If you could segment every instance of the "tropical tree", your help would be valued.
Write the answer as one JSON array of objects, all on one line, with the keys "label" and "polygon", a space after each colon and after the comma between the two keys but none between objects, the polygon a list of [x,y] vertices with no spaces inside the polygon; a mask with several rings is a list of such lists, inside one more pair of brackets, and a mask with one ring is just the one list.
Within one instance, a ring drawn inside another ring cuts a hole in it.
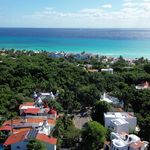
[{"label": "tropical tree", "polygon": [[37,140],[33,139],[32,141],[31,139],[27,145],[27,149],[30,150],[47,150],[46,145],[41,142]]},{"label": "tropical tree", "polygon": [[85,150],[97,150],[103,147],[103,144],[105,140],[107,132],[106,128],[104,127],[99,123],[95,121],[91,121],[90,123],[89,121],[83,130],[82,135],[82,149]]},{"label": "tropical tree", "polygon": [[92,112],[92,119],[102,124],[104,124],[104,113],[110,111],[111,107],[110,104],[106,103],[108,102],[101,101],[97,101],[93,107]]}]

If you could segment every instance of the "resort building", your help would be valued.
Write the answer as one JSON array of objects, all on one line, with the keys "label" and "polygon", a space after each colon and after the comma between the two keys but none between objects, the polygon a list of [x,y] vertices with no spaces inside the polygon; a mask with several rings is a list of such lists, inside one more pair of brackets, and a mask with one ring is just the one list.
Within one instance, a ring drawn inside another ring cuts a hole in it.
[{"label": "resort building", "polygon": [[57,139],[52,137],[48,137],[47,135],[40,133],[39,134],[37,130],[32,130],[28,131],[24,131],[14,134],[10,135],[7,139],[3,145],[8,148],[11,148],[11,150],[16,150],[18,149],[23,150],[27,150],[27,145],[30,140],[35,139],[36,139],[44,143],[46,146],[48,150],[56,150],[56,147]]},{"label": "resort building", "polygon": [[150,83],[147,81],[143,83],[136,86],[134,87],[139,90],[150,89]]},{"label": "resort building", "polygon": [[123,100],[119,100],[118,98],[111,96],[110,96],[104,92],[103,96],[102,94],[101,97],[101,101],[105,101],[105,102],[115,105],[113,106],[118,106],[122,108],[124,107],[124,103]]},{"label": "resort building", "polygon": [[104,113],[104,117],[105,127],[110,128],[115,132],[119,133],[124,132],[128,132],[126,133],[133,132],[135,130],[137,123],[137,119],[134,115],[133,113],[123,112],[106,112],[108,113]]},{"label": "resort building", "polygon": [[114,71],[112,68],[108,68],[106,69],[101,69],[101,72],[106,72],[112,74],[113,74],[113,70]]},{"label": "resort building", "polygon": [[133,134],[129,134],[129,135],[126,133],[120,133],[122,134],[112,132],[111,135],[111,145],[110,150],[147,150],[148,148],[148,144],[150,144],[146,141],[141,141],[141,139],[137,136]]}]

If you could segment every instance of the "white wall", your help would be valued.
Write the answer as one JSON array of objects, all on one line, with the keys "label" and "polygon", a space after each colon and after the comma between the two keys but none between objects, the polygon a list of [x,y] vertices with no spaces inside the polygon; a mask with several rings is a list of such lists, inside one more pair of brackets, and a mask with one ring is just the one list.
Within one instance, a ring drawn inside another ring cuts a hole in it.
[{"label": "white wall", "polygon": [[113,127],[115,132],[118,133],[125,132],[129,133],[129,124],[116,125],[112,124]]},{"label": "white wall", "polygon": [[127,118],[126,121],[129,122],[129,131],[132,132],[134,131],[137,124],[137,118],[135,117],[131,118]]}]

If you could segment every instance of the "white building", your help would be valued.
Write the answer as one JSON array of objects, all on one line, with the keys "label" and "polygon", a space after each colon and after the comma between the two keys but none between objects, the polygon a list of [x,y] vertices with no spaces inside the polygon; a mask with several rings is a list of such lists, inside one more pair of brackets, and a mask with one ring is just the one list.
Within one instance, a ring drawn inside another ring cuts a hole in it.
[{"label": "white building", "polygon": [[110,96],[104,92],[103,96],[102,94],[101,97],[101,101],[104,101],[108,103],[112,104],[116,106],[118,106],[122,108],[124,107],[124,103],[122,99],[121,102],[118,98],[111,96]]},{"label": "white building", "polygon": [[139,137],[133,134],[127,135],[129,134],[120,134],[112,132],[111,135],[111,145],[110,150],[147,150],[148,146],[149,143],[145,141],[141,141]]},{"label": "white building", "polygon": [[108,68],[106,69],[101,69],[101,72],[107,72],[111,74],[113,74],[113,70],[114,72],[113,68]]},{"label": "white building", "polygon": [[135,130],[137,123],[137,119],[134,115],[133,113],[123,112],[106,112],[108,113],[104,113],[104,117],[105,127],[110,128],[114,128],[114,131],[117,132],[133,132]]},{"label": "white building", "polygon": [[112,119],[110,125],[109,129],[110,127],[114,132],[119,133],[124,132],[129,133],[129,124],[126,120],[122,119]]}]

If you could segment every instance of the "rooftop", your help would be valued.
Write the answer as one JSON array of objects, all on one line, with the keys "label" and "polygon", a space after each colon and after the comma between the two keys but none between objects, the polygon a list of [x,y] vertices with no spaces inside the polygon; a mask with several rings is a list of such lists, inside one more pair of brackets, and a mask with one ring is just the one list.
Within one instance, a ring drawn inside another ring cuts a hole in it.
[{"label": "rooftop", "polygon": [[23,141],[24,140],[26,135],[28,132],[29,131],[23,131],[16,134],[13,134],[7,138],[7,139],[3,145],[6,146],[19,142]]},{"label": "rooftop", "polygon": [[43,142],[56,145],[57,141],[57,139],[52,137],[48,137],[47,135],[43,134],[37,134],[36,140],[37,139]]},{"label": "rooftop", "polygon": [[116,125],[118,125],[129,124],[126,120],[122,119],[112,119],[111,122],[112,122]]},{"label": "rooftop", "polygon": [[133,149],[138,149],[142,147],[145,143],[149,143],[145,141],[141,141],[141,139],[137,136],[133,134],[128,134],[130,135],[126,134],[121,134],[112,132],[111,134],[112,138],[112,142],[114,146],[119,147],[123,147],[128,145],[129,146],[135,148]]},{"label": "rooftop", "polygon": [[28,108],[23,111],[25,114],[39,114],[37,113],[41,110],[38,108]]},{"label": "rooftop", "polygon": [[19,106],[19,109],[24,109],[22,107],[26,108],[27,107],[33,108],[35,103],[33,102],[26,102],[22,104]]},{"label": "rooftop", "polygon": [[51,144],[56,145],[57,141],[57,139],[52,137],[48,137],[47,135],[43,134],[39,134],[37,130],[31,130],[29,131],[24,131],[14,134],[10,135],[7,139],[4,144],[4,146],[6,146],[20,142],[24,141],[25,140],[36,139],[43,142]]},{"label": "rooftop", "polygon": [[108,113],[104,113],[105,118],[134,118],[134,113],[132,112],[106,112]]},{"label": "rooftop", "polygon": [[[18,125],[19,126],[21,124],[31,123],[32,124],[38,124],[45,121],[45,119],[43,118],[29,118],[25,119],[14,119],[13,121],[9,120],[4,122],[3,124],[3,126],[8,125],[14,124],[12,125]],[[48,124],[50,124],[55,125],[56,123],[56,121],[52,119],[47,119]]]}]

